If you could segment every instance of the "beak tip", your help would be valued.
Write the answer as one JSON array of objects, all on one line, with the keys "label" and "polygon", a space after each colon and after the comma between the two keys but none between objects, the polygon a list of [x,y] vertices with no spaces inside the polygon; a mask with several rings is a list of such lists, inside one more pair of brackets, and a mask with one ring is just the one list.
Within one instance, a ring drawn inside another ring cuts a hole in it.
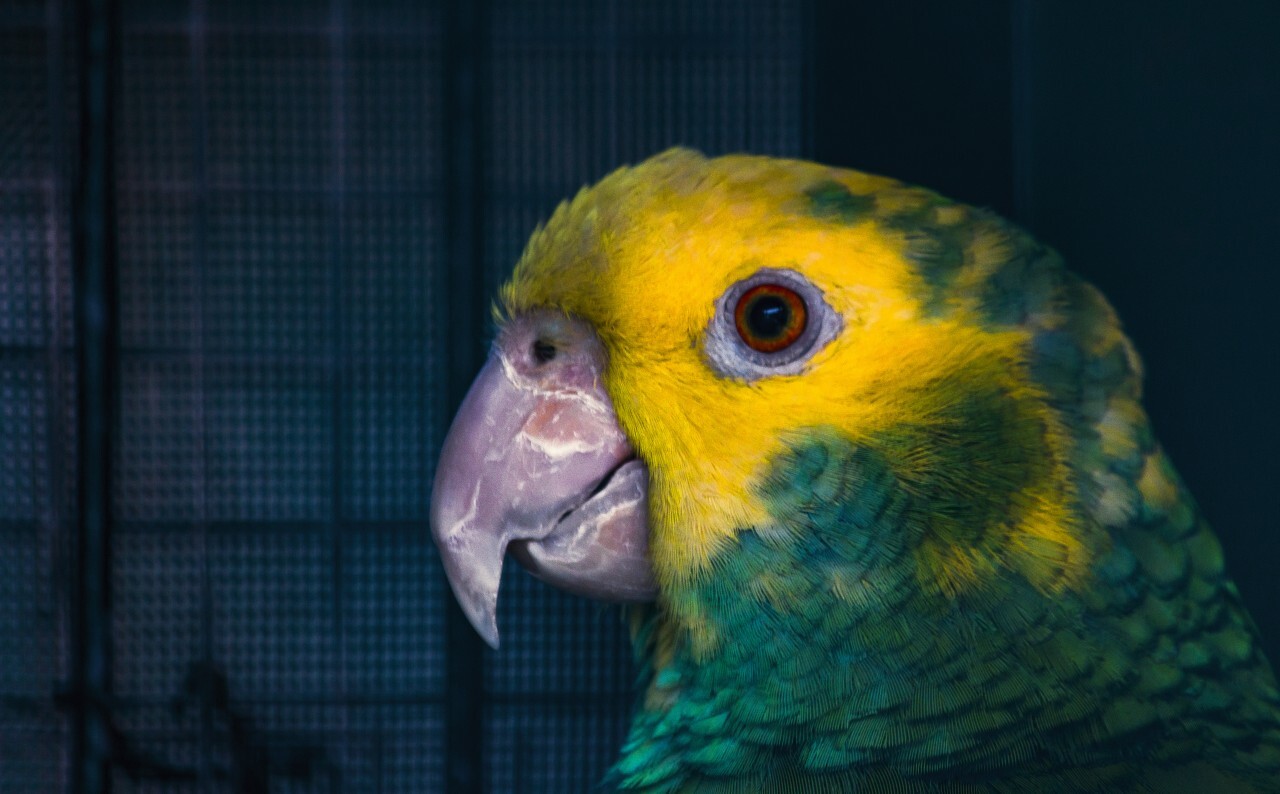
[{"label": "beak tip", "polygon": [[492,612],[474,609],[462,599],[456,597],[455,599],[467,621],[479,637],[493,650],[497,650],[499,646],[499,635],[495,616]]},{"label": "beak tip", "polygon": [[471,627],[496,652],[498,648],[498,585],[502,571],[502,551],[497,553],[497,566],[487,566],[465,567],[458,558],[444,557],[444,573],[454,598]]},{"label": "beak tip", "polygon": [[482,614],[472,614],[468,611],[467,617],[473,628],[491,649],[497,650],[499,646],[499,634],[496,622],[496,614],[492,611],[486,611]]},{"label": "beak tip", "polygon": [[463,588],[452,586],[456,602],[470,625],[488,646],[496,650],[499,644],[499,635],[496,619],[496,590],[491,597],[486,597]]},{"label": "beak tip", "polygon": [[496,621],[496,612],[498,596],[498,584],[501,571],[502,557],[499,551],[496,570],[486,572],[490,576],[476,576],[477,571],[460,566],[461,561],[446,557],[444,566],[447,580],[456,602],[470,625],[490,647],[496,650],[499,644],[499,634]]}]

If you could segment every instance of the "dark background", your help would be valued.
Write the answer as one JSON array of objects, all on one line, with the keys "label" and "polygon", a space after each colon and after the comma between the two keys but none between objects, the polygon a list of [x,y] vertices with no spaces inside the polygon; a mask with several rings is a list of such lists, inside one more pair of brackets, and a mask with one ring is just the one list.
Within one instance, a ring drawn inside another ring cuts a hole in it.
[{"label": "dark background", "polygon": [[898,4],[801,0],[453,2],[125,2],[115,15],[102,1],[6,0],[0,8],[0,791],[589,791],[623,739],[634,671],[616,611],[552,591],[510,566],[501,603],[502,652],[485,651],[452,605],[425,526],[436,448],[486,346],[488,300],[535,224],[582,184],[670,145],[803,156],[900,177],[1011,215],[1057,248],[1113,301],[1147,363],[1147,405],[1159,436],[1222,538],[1230,568],[1275,660],[1280,658],[1280,543],[1272,538],[1278,446],[1274,235],[1280,223],[1280,7],[1270,3],[972,1]]}]

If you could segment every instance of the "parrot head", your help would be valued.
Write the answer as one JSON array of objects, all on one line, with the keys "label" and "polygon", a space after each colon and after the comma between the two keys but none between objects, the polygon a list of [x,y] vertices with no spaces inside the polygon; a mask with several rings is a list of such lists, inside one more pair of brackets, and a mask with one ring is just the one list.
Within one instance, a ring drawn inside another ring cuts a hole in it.
[{"label": "parrot head", "polygon": [[498,336],[445,441],[434,486],[431,525],[453,591],[477,631],[496,648],[498,584],[506,550],[544,581],[590,597],[646,605],[631,610],[645,688],[614,776],[619,788],[632,791],[847,790],[937,791],[937,779],[969,781],[981,790],[1267,790],[1280,776],[1280,692],[1223,563],[1220,546],[1156,442],[1140,403],[1140,361],[1103,296],[1066,270],[1055,253],[993,214],[893,180],[805,162],[739,155],[713,158],[679,148],[613,173],[564,204],[534,233],[500,297]]},{"label": "parrot head", "polygon": [[507,547],[536,576],[577,593],[625,602],[655,600],[706,574],[742,529],[777,525],[767,486],[782,460],[811,434],[826,434],[887,453],[905,486],[928,491],[945,508],[934,521],[864,550],[867,573],[892,557],[909,556],[924,589],[944,595],[968,586],[995,568],[1015,567],[1047,591],[1067,583],[1088,565],[1089,546],[1069,504],[1077,497],[1066,461],[1066,429],[1028,374],[1027,334],[1014,326],[1032,312],[1054,313],[1050,295],[1026,297],[1014,324],[993,322],[985,305],[997,295],[989,282],[1010,260],[1006,228],[997,218],[892,180],[800,162],[745,156],[712,159],[679,148],[618,171],[566,203],[533,236],[502,294],[498,339],[445,441],[434,490],[432,524],[453,590],[476,629],[496,647],[495,603],[503,554]]}]

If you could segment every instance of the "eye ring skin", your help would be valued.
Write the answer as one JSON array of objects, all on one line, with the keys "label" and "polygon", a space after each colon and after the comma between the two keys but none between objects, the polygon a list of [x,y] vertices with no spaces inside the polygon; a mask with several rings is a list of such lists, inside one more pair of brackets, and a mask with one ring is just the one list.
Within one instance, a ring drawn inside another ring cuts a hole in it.
[{"label": "eye ring skin", "polygon": [[[716,300],[715,313],[704,334],[703,343],[704,354],[711,368],[724,377],[750,382],[766,377],[800,374],[804,371],[813,355],[838,336],[843,327],[843,319],[826,300],[821,290],[801,274],[791,269],[766,267],[733,284]],[[794,341],[777,351],[769,352],[753,349],[739,334],[735,314],[739,303],[747,292],[759,286],[773,284],[795,293],[806,307],[807,319],[804,329]]]}]

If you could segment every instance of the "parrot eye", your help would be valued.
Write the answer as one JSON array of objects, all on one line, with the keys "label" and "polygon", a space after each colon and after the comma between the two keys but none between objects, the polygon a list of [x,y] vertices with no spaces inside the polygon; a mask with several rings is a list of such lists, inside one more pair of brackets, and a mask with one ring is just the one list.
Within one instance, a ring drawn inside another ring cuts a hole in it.
[{"label": "parrot eye", "polygon": [[541,364],[547,363],[555,359],[557,353],[557,349],[555,345],[542,339],[534,340],[532,351],[534,360]]},{"label": "parrot eye", "polygon": [[807,310],[803,300],[796,292],[782,285],[765,283],[750,288],[738,299],[734,315],[736,329],[742,340],[752,349],[765,353],[775,353],[791,345],[799,339],[807,324]]},{"label": "parrot eye", "polygon": [[725,376],[745,380],[754,380],[765,376],[797,374],[803,370],[810,357],[837,336],[842,325],[840,317],[825,300],[820,289],[796,271],[786,269],[764,268],[733,285],[717,300],[715,316],[708,327],[703,348],[712,367]]}]

